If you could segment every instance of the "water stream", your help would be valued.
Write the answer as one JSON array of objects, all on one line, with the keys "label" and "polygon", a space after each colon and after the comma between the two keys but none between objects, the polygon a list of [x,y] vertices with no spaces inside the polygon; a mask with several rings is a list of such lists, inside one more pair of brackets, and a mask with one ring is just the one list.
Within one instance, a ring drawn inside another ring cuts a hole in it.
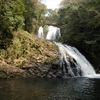
[{"label": "water stream", "polygon": [[85,57],[85,56],[82,55],[75,47],[69,46],[70,45],[55,42],[56,40],[57,39],[61,37],[60,29],[58,27],[52,26],[46,26],[46,33],[44,33],[44,27],[40,27],[38,32],[38,36],[41,38],[44,38],[49,40],[54,41],[54,43],[58,46],[59,50],[59,61],[58,63],[63,70],[64,76],[64,78],[71,77],[77,77],[81,76],[86,77],[100,77],[100,75],[97,75],[93,67]]}]

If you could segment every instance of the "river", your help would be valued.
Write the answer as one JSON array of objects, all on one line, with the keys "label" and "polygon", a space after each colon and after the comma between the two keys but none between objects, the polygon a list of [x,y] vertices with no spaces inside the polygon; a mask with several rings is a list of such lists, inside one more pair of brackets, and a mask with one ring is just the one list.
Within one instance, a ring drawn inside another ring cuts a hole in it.
[{"label": "river", "polygon": [[0,80],[0,100],[100,100],[100,79],[98,78],[89,78],[79,77],[81,78],[76,78],[58,79],[40,79],[26,78],[14,79]]}]

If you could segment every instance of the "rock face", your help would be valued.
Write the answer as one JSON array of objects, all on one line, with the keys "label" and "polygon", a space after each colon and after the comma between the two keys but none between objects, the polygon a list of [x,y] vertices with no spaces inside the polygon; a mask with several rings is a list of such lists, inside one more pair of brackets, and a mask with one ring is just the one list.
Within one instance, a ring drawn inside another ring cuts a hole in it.
[{"label": "rock face", "polygon": [[30,65],[24,66],[21,67],[23,68],[19,68],[14,66],[9,65],[5,63],[0,64],[0,78],[5,78],[3,79],[8,78],[23,77],[37,77],[44,78],[45,77],[50,78],[54,77],[53,78],[55,77],[53,71],[54,73],[54,68],[55,68],[57,64],[54,62],[45,62],[44,64],[40,63],[34,63]]},{"label": "rock face", "polygon": [[14,67],[5,63],[6,62],[2,62],[1,64],[0,62],[0,78],[4,78],[3,79],[7,78],[11,78],[20,77],[24,75],[22,74],[26,72],[25,71],[16,67]]}]

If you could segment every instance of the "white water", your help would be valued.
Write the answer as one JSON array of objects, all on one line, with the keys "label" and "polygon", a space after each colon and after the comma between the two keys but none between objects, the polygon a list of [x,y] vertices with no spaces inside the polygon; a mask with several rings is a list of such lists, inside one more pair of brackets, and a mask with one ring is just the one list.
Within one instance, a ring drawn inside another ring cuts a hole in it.
[{"label": "white water", "polygon": [[55,41],[56,39],[61,37],[60,30],[59,28],[53,26],[49,26],[48,28],[48,32],[46,38],[46,39]]},{"label": "white water", "polygon": [[61,37],[60,28],[52,26],[47,26],[47,33],[44,34],[42,25],[41,27],[39,27],[38,33],[38,37],[47,39],[48,40],[54,41],[59,38]]},{"label": "white water", "polygon": [[[96,74],[94,68],[93,67],[83,55],[74,47],[68,46],[69,45],[64,45],[60,43],[56,43],[57,46],[58,44],[60,56],[60,59],[65,61],[67,65],[67,67],[69,71],[69,72],[71,75],[72,76],[82,76],[95,75]],[[69,58],[70,60],[75,66],[74,67],[76,68],[76,72],[74,72],[72,68],[73,66],[72,67],[70,62],[69,62]],[[80,73],[81,70],[81,75]]]},{"label": "white water", "polygon": [[[58,54],[59,58],[59,62],[58,62],[60,67],[62,67],[64,75],[65,78],[70,76],[72,77],[79,76],[77,77],[81,76],[86,77],[92,77],[90,78],[95,77],[100,77],[100,75],[97,75],[93,67],[85,57],[74,47],[69,46],[65,44],[64,46],[64,44],[55,42],[55,43],[59,48],[59,56]],[[53,41],[59,38],[60,38],[61,34],[60,33],[60,29],[56,27],[52,26],[48,26],[48,31],[46,35],[46,39],[50,40],[54,40]],[[44,34],[43,32],[43,28],[41,26],[38,32],[38,36],[42,38],[43,38]]]},{"label": "white water", "polygon": [[40,28],[39,26],[38,34],[39,39],[40,38],[44,38],[43,30],[42,26]]}]

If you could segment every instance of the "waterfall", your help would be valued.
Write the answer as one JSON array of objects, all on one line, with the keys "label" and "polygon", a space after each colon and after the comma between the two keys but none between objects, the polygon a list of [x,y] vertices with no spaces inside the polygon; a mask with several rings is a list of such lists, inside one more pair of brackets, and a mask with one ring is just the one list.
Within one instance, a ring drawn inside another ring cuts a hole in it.
[{"label": "waterfall", "polygon": [[[47,26],[41,27],[43,26],[39,27],[38,33],[38,37],[47,39],[48,40],[54,41],[59,38],[61,37],[60,28],[52,26],[45,25]],[[47,32],[42,31],[45,30]]]},{"label": "waterfall", "polygon": [[[55,41],[55,43],[59,48],[60,66],[63,66],[65,70],[66,71],[64,71],[66,75],[65,76],[65,77],[72,76],[72,77],[75,76],[73,77],[78,76],[84,76],[95,75],[96,74],[94,68],[93,67],[88,61],[75,47],[70,47],[72,46],[65,45],[61,43],[56,43]],[[67,72],[66,70],[67,68]]]},{"label": "waterfall", "polygon": [[42,25],[40,28],[39,26],[38,35],[39,38],[43,38],[44,37]]},{"label": "waterfall", "polygon": [[61,37],[60,30],[59,28],[53,26],[49,26],[48,28],[48,32],[46,36],[46,39],[54,41],[59,38]]},{"label": "waterfall", "polygon": [[[55,73],[56,73],[55,76],[56,77],[60,76],[61,74],[64,78],[71,77],[77,77],[81,76],[85,77],[89,76],[88,77],[90,76],[91,78],[91,75],[95,75],[93,76],[98,75],[95,72],[94,68],[93,67],[85,57],[74,47],[69,46],[65,44],[54,42],[58,47],[59,48],[59,52],[58,56],[59,60],[55,63],[59,65],[59,67]],[[42,38],[44,38],[49,40],[54,41],[59,38],[61,37],[60,30],[59,28],[52,26],[48,26],[47,32],[45,36],[45,33],[44,35],[43,28],[40,30],[38,32],[38,36]],[[42,30],[42,33],[41,31]]]}]

